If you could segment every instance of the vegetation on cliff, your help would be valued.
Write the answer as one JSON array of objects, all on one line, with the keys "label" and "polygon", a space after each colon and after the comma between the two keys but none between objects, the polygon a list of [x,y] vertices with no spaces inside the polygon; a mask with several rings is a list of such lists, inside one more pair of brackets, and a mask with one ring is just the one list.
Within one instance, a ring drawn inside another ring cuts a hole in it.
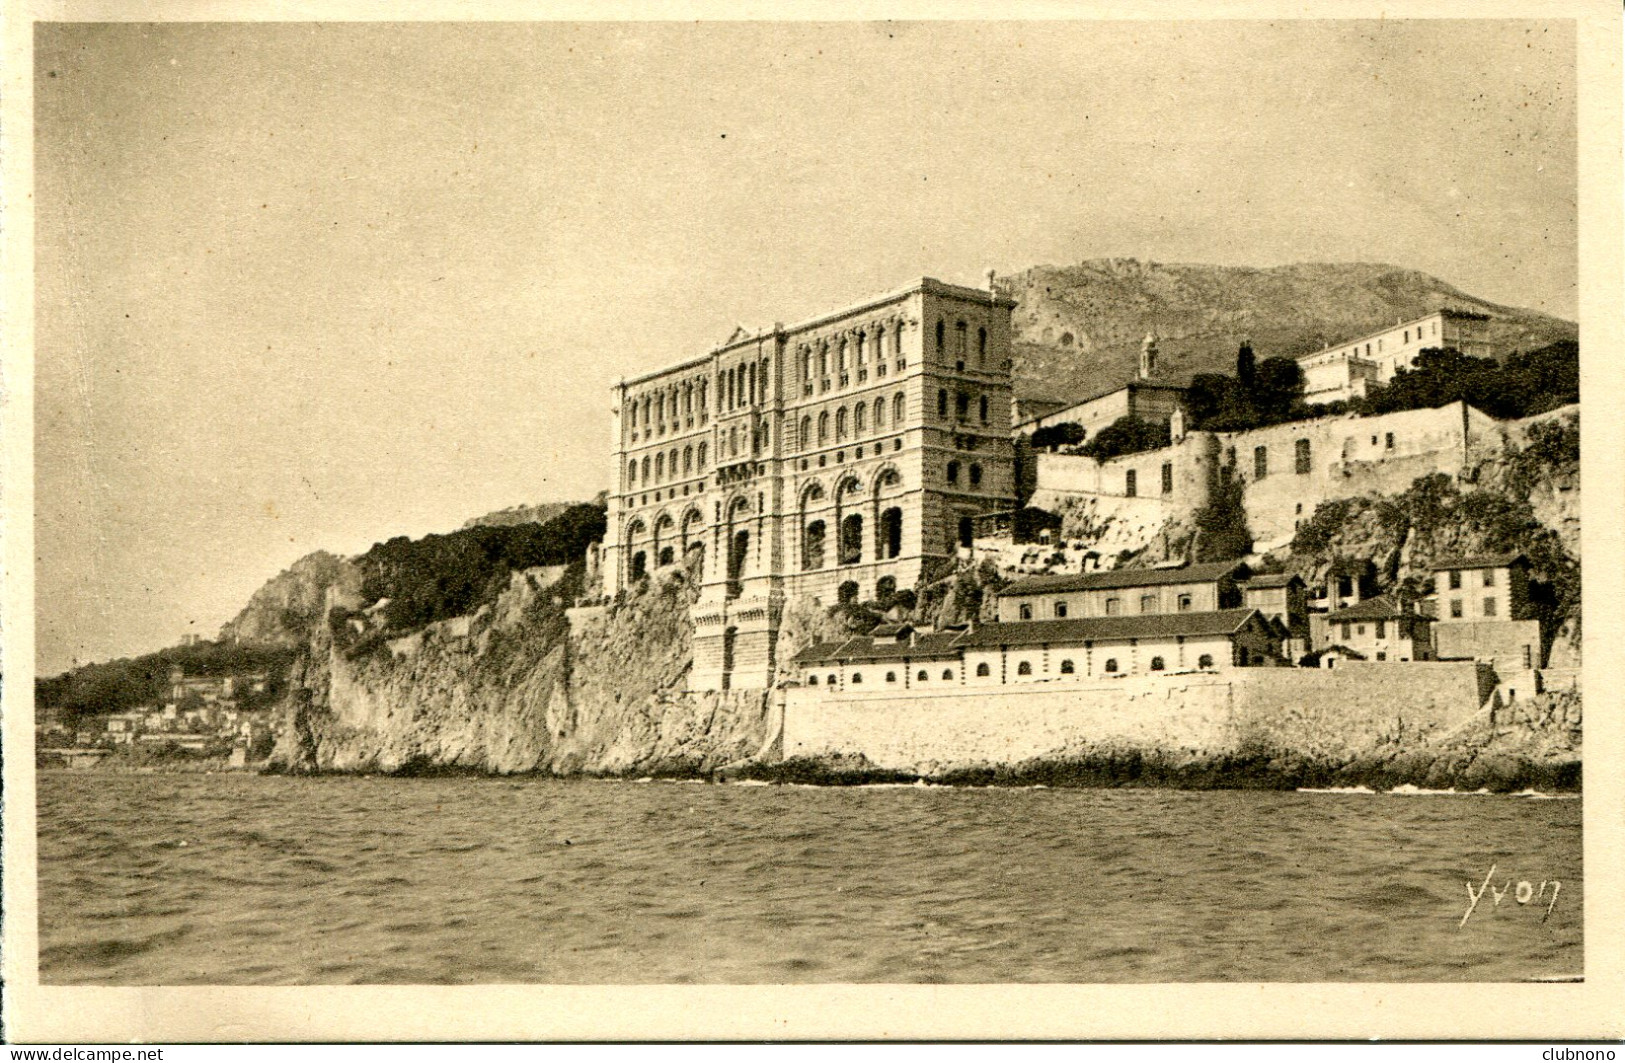
[{"label": "vegetation on cliff", "polygon": [[392,632],[408,631],[437,621],[469,614],[493,601],[508,586],[511,572],[535,567],[565,565],[581,558],[590,544],[604,538],[605,510],[600,504],[578,504],[567,509],[543,524],[482,525],[443,535],[430,535],[414,541],[402,535],[373,547],[354,562],[362,571],[362,598],[369,605],[388,599],[384,611],[385,627]]}]

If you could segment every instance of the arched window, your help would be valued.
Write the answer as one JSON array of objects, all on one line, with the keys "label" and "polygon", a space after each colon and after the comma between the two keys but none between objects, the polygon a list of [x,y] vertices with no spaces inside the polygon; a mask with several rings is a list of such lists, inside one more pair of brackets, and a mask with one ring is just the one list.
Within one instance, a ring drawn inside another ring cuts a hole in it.
[{"label": "arched window", "polygon": [[1104,670],[1107,673],[1116,673],[1118,670],[1118,661],[1114,658],[1110,658],[1105,661]]},{"label": "arched window", "polygon": [[903,324],[900,322],[896,324],[894,332],[894,354],[900,363],[903,356]]},{"label": "arched window", "polygon": [[801,364],[803,380],[811,381],[813,376],[812,369],[812,365],[811,352],[809,347],[804,345],[800,348],[799,355]]},{"label": "arched window", "polygon": [[851,513],[842,518],[840,541],[840,565],[858,564],[862,559],[863,519],[861,514]]},{"label": "arched window", "polygon": [[812,421],[810,416],[804,416],[801,420],[800,424],[799,443],[801,448],[805,449],[811,446],[814,441],[812,435]]},{"label": "arched window", "polygon": [[802,567],[804,571],[811,571],[823,567],[826,533],[825,521],[819,520],[808,523],[803,532]]},{"label": "arched window", "polygon": [[693,447],[689,446],[684,448],[683,457],[683,470],[684,474],[691,473],[693,468]]},{"label": "arched window", "polygon": [[945,669],[942,674],[941,678],[945,681],[951,681],[954,677],[954,673],[952,669]]},{"label": "arched window", "polygon": [[884,511],[881,516],[881,543],[882,559],[894,559],[901,554],[903,517],[901,508],[893,507]]},{"label": "arched window", "polygon": [[819,686],[819,681],[818,676],[815,674],[809,674],[808,681],[808,686]]},{"label": "arched window", "polygon": [[896,683],[896,675],[895,671],[887,671],[885,678],[886,683]]},{"label": "arched window", "polygon": [[626,473],[627,485],[629,487],[635,486],[637,481],[637,468],[636,459],[628,460]]},{"label": "arched window", "polygon": [[846,373],[848,362],[848,341],[844,336],[840,341],[838,350],[837,365],[838,372]]},{"label": "arched window", "polygon": [[698,446],[696,470],[702,472],[705,470],[707,463],[707,444],[703,442]]},{"label": "arched window", "polygon": [[1063,659],[1060,664],[1060,674],[1075,674],[1074,662],[1070,659]]},{"label": "arched window", "polygon": [[969,482],[972,487],[980,486],[982,478],[982,470],[979,464],[972,463],[969,468]]},{"label": "arched window", "polygon": [[987,396],[980,396],[979,403],[979,419],[981,423],[986,424],[989,420],[989,402]]},{"label": "arched window", "polygon": [[848,427],[848,415],[846,407],[842,407],[837,411],[835,420],[836,426],[836,437],[837,441],[843,440],[847,437]]},{"label": "arched window", "polygon": [[1150,665],[1150,670],[1155,671],[1160,671],[1164,670],[1165,666],[1164,658],[1157,656],[1152,658]]},{"label": "arched window", "polygon": [[937,406],[938,416],[945,418],[947,415],[947,393],[945,389],[939,389],[937,396]]},{"label": "arched window", "polygon": [[893,398],[893,423],[894,427],[900,427],[904,424],[905,404],[905,397],[904,393],[900,392]]},{"label": "arched window", "polygon": [[649,484],[650,476],[650,460],[648,456],[644,456],[641,462],[641,474],[640,478],[645,485]]},{"label": "arched window", "polygon": [[1214,668],[1214,658],[1209,654],[1204,654],[1199,657],[1198,663],[1198,667],[1205,670]]},{"label": "arched window", "polygon": [[856,360],[859,365],[865,364],[867,355],[866,344],[866,333],[861,331],[857,334],[856,341]]},{"label": "arched window", "polygon": [[819,444],[827,440],[829,433],[829,416],[828,411],[824,411],[819,414],[817,436]]},{"label": "arched window", "polygon": [[965,321],[961,320],[956,322],[956,343],[955,352],[958,358],[963,360],[967,352],[967,325]]},{"label": "arched window", "polygon": [[955,401],[955,408],[956,416],[962,420],[968,419],[969,407],[969,395],[962,391],[956,392]]},{"label": "arched window", "polygon": [[629,578],[634,581],[642,579],[646,573],[647,567],[647,556],[645,552],[639,551],[632,555]]},{"label": "arched window", "polygon": [[896,578],[891,576],[885,576],[876,581],[876,600],[884,604],[889,604],[896,593]]},{"label": "arched window", "polygon": [[838,601],[842,604],[850,604],[857,601],[860,593],[858,583],[849,580],[841,584],[838,589]]},{"label": "arched window", "polygon": [[985,327],[978,328],[978,360],[980,365],[985,365],[987,350],[987,331]]},{"label": "arched window", "polygon": [[730,457],[737,457],[739,452],[738,437],[738,426],[734,425],[729,427],[728,442],[728,452]]},{"label": "arched window", "polygon": [[874,400],[873,411],[873,419],[875,428],[877,432],[884,426],[886,407],[884,398],[878,398]]},{"label": "arched window", "polygon": [[827,676],[827,685],[835,686],[837,682],[837,678],[833,673]]},{"label": "arched window", "polygon": [[936,344],[936,351],[940,357],[944,353],[945,347],[945,324],[940,317],[936,324],[936,330],[935,334]]},{"label": "arched window", "polygon": [[928,681],[929,677],[927,671],[922,669],[917,672],[916,681],[923,683]]},{"label": "arched window", "polygon": [[853,430],[855,436],[860,436],[865,433],[867,425],[867,406],[860,402],[853,408]]},{"label": "arched window", "polygon": [[862,673],[853,672],[850,682],[854,685],[858,685],[862,683]]},{"label": "arched window", "polygon": [[828,364],[828,347],[827,343],[820,343],[818,358],[819,376],[827,376],[829,371]]},{"label": "arched window", "polygon": [[976,672],[976,677],[986,677],[990,676],[990,668],[988,664],[984,662],[977,665]]},{"label": "arched window", "polygon": [[958,461],[950,461],[947,466],[946,471],[947,482],[950,484],[957,484],[959,480],[960,465]]},{"label": "arched window", "polygon": [[1017,672],[1018,676],[1028,676],[1032,674],[1032,670],[1031,663],[1027,661],[1021,661],[1018,665]]}]

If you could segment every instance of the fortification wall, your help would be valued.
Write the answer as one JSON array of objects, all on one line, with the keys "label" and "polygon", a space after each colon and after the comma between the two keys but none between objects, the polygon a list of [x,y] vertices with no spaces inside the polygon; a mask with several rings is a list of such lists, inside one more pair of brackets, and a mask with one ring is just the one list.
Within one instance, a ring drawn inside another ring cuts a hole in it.
[{"label": "fortification wall", "polygon": [[1257,747],[1337,757],[1355,754],[1404,738],[1421,737],[1454,725],[1475,713],[1487,692],[1486,670],[1469,662],[1362,665],[1355,661],[1329,672],[1287,669],[1252,669],[1223,676],[1132,678],[1058,688],[911,690],[907,695],[835,693],[806,687],[786,690],[782,753],[786,758],[860,754],[880,768],[921,772],[965,764],[1016,764],[1035,757],[1075,755],[1105,749],[1189,755],[1221,755]]}]

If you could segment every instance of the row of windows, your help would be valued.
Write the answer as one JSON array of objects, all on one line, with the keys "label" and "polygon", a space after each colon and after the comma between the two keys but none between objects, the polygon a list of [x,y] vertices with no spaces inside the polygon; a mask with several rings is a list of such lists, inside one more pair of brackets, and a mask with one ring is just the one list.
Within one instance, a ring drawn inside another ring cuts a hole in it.
[{"label": "row of windows", "polygon": [[[1463,575],[1461,570],[1453,570],[1448,573],[1448,585],[1451,590],[1461,589],[1463,582]],[[1482,573],[1482,586],[1490,587],[1495,585],[1495,569],[1484,569]]]},{"label": "row of windows", "polygon": [[[954,328],[954,353],[957,369],[964,370],[968,356],[968,324],[962,319],[956,322]],[[945,361],[947,353],[947,328],[945,320],[939,317],[935,327],[935,349],[940,361]],[[985,368],[987,355],[988,335],[986,327],[977,327],[977,359],[979,368]]]},{"label": "row of windows", "polygon": [[833,368],[837,373],[846,374],[849,367],[866,365],[872,355],[877,362],[885,356],[884,348],[889,346],[891,354],[897,359],[899,369],[904,368],[903,347],[903,324],[899,321],[889,331],[885,325],[858,329],[854,335],[843,335],[832,343],[829,339],[819,341],[816,346],[804,343],[798,351],[803,381],[811,382],[817,377],[829,377]]},{"label": "row of windows", "polygon": [[[1497,615],[1497,599],[1493,597],[1487,597],[1482,600],[1482,616],[1493,617]],[[1451,599],[1449,605],[1449,614],[1452,619],[1463,619],[1463,603],[1461,599]]]},{"label": "row of windows", "polygon": [[[954,416],[958,421],[965,422],[969,420],[971,396],[963,391],[956,391],[954,395]],[[939,388],[937,395],[937,413],[939,418],[946,419],[948,415],[948,390]],[[984,395],[978,399],[978,417],[981,424],[988,424],[990,407],[988,396]]]},{"label": "row of windows", "polygon": [[[945,470],[947,483],[951,485],[956,485],[960,484],[961,463],[956,460],[948,463]],[[968,482],[970,487],[977,487],[981,485],[983,477],[982,467],[976,463],[970,463],[968,470]]]},{"label": "row of windows", "polygon": [[[1106,674],[1115,674],[1121,672],[1117,658],[1106,658],[1102,671]],[[1062,659],[1059,666],[1060,674],[1071,675],[1076,673],[1075,662],[1070,659]],[[1199,657],[1197,668],[1210,671],[1214,666],[1214,658],[1209,654],[1204,654]],[[1156,656],[1150,660],[1149,671],[1162,671],[1167,669],[1164,657]],[[1031,662],[1022,661],[1017,664],[1016,675],[1029,676],[1033,674]],[[987,663],[979,663],[974,674],[979,678],[991,678],[991,669]],[[951,682],[957,678],[955,668],[946,668],[941,673],[941,681]],[[921,668],[914,677],[916,683],[930,682],[929,670]],[[862,685],[863,673],[853,672],[849,681],[849,685]],[[884,676],[885,683],[896,683],[898,679],[897,671],[887,671]],[[826,678],[826,685],[836,686],[839,680],[835,673],[829,673]],[[808,674],[808,686],[818,686],[820,681],[817,674]]]},{"label": "row of windows", "polygon": [[[1141,595],[1139,603],[1141,615],[1159,612],[1157,596],[1153,594]],[[1122,599],[1115,596],[1104,600],[1105,615],[1121,615]],[[1053,617],[1057,619],[1068,618],[1068,602],[1064,600],[1055,600],[1052,606]],[[1188,612],[1193,609],[1193,596],[1189,594],[1180,594],[1177,599],[1177,611]],[[1034,618],[1034,606],[1030,603],[1021,603],[1018,607],[1018,615],[1020,620],[1030,620]]]},{"label": "row of windows", "polygon": [[640,459],[629,459],[626,468],[626,485],[628,489],[634,488],[640,483],[646,486],[682,476],[704,473],[708,459],[708,445],[702,442],[696,447],[692,445],[654,455],[651,464],[651,456],[646,455]]},{"label": "row of windows", "polygon": [[[879,521],[879,534],[874,546],[875,560],[888,560],[900,557],[902,550],[903,526],[903,511],[893,506],[882,512]],[[841,519],[837,559],[838,565],[852,565],[862,563],[864,552],[864,520],[862,514],[852,513]],[[813,571],[825,567],[827,526],[824,520],[815,520],[808,523],[803,530],[802,543],[802,571]],[[854,583],[851,590],[855,597],[857,589]]]},{"label": "row of windows", "polygon": [[[846,457],[846,451],[842,450],[834,453],[834,464],[839,465],[844,464]],[[865,448],[862,444],[855,448],[853,454],[854,460],[861,460],[865,455]],[[816,468],[826,468],[828,454],[819,454],[816,460]],[[812,467],[810,459],[802,458],[798,469],[803,472],[809,471]],[[873,454],[879,457],[884,451],[884,440],[874,443]],[[892,451],[901,450],[903,440],[899,437],[892,439]]]},{"label": "row of windows", "polygon": [[[816,420],[809,414],[800,419],[798,440],[799,448],[804,450],[830,442],[832,435],[835,442],[866,434],[869,430],[871,421],[875,432],[887,430],[888,400],[884,397],[878,397],[870,404],[860,402],[849,408],[843,406],[833,412],[826,410],[819,413]],[[899,392],[890,399],[891,422],[894,427],[904,424],[906,401],[904,393]]]},{"label": "row of windows", "polygon": [[[1173,466],[1171,462],[1164,462],[1161,467],[1160,474],[1160,481],[1161,493],[1166,496],[1173,492]],[[1125,471],[1125,481],[1124,488],[1126,497],[1138,497],[1138,483],[1137,470],[1130,469]]]},{"label": "row of windows", "polygon": [[[707,422],[708,398],[711,393],[709,378],[669,384],[658,391],[633,397],[627,407],[628,426],[636,440],[641,429],[645,436],[654,436],[695,426],[697,414],[699,425]],[[764,358],[723,369],[715,378],[716,409],[717,413],[757,405],[768,400],[771,360]]]},{"label": "row of windows", "polygon": [[[1312,445],[1310,439],[1299,439],[1294,442],[1294,473],[1300,475],[1312,473]],[[1270,469],[1267,445],[1259,445],[1254,448],[1253,459],[1253,476],[1256,481],[1267,478]],[[1394,432],[1384,433],[1381,444],[1386,450],[1394,450],[1396,443]],[[1373,435],[1370,442],[1374,446],[1379,445],[1379,436]],[[1228,454],[1229,462],[1234,463],[1234,452],[1233,447]],[[1346,447],[1352,446],[1352,436],[1344,442]]]}]

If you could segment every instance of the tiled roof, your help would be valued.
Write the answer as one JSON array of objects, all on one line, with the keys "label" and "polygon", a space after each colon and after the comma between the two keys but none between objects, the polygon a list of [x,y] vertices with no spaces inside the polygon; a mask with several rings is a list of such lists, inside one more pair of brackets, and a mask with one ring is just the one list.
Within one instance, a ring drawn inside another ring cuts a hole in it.
[{"label": "tiled roof", "polygon": [[1288,586],[1294,581],[1302,583],[1302,578],[1293,573],[1283,573],[1252,576],[1245,581],[1244,589],[1257,588],[1276,588]]},{"label": "tiled roof", "polygon": [[1326,617],[1327,622],[1338,622],[1346,620],[1368,620],[1402,618],[1407,616],[1428,619],[1413,610],[1407,611],[1397,602],[1388,596],[1379,596],[1330,613]]},{"label": "tiled roof", "polygon": [[1519,563],[1527,563],[1527,558],[1520,552],[1497,553],[1439,560],[1432,566],[1431,571],[1437,571],[1507,567]]},{"label": "tiled roof", "polygon": [[920,635],[911,642],[877,644],[871,636],[858,636],[843,640],[816,643],[797,654],[791,663],[798,665],[839,663],[902,659],[917,660],[957,659],[960,654],[954,643],[958,633],[950,631]]},{"label": "tiled roof", "polygon": [[1258,613],[1250,607],[1207,612],[1155,614],[986,624],[966,632],[955,643],[962,648],[1072,643],[1140,638],[1233,634]]},{"label": "tiled roof", "polygon": [[911,625],[904,623],[884,623],[874,628],[870,633],[873,638],[894,637],[911,629]]},{"label": "tiled roof", "polygon": [[1155,569],[1118,569],[1102,572],[1033,576],[1012,583],[1000,592],[1002,596],[1014,596],[1084,590],[1129,588],[1215,581],[1246,568],[1241,562],[1229,561],[1184,566],[1179,568]]}]

